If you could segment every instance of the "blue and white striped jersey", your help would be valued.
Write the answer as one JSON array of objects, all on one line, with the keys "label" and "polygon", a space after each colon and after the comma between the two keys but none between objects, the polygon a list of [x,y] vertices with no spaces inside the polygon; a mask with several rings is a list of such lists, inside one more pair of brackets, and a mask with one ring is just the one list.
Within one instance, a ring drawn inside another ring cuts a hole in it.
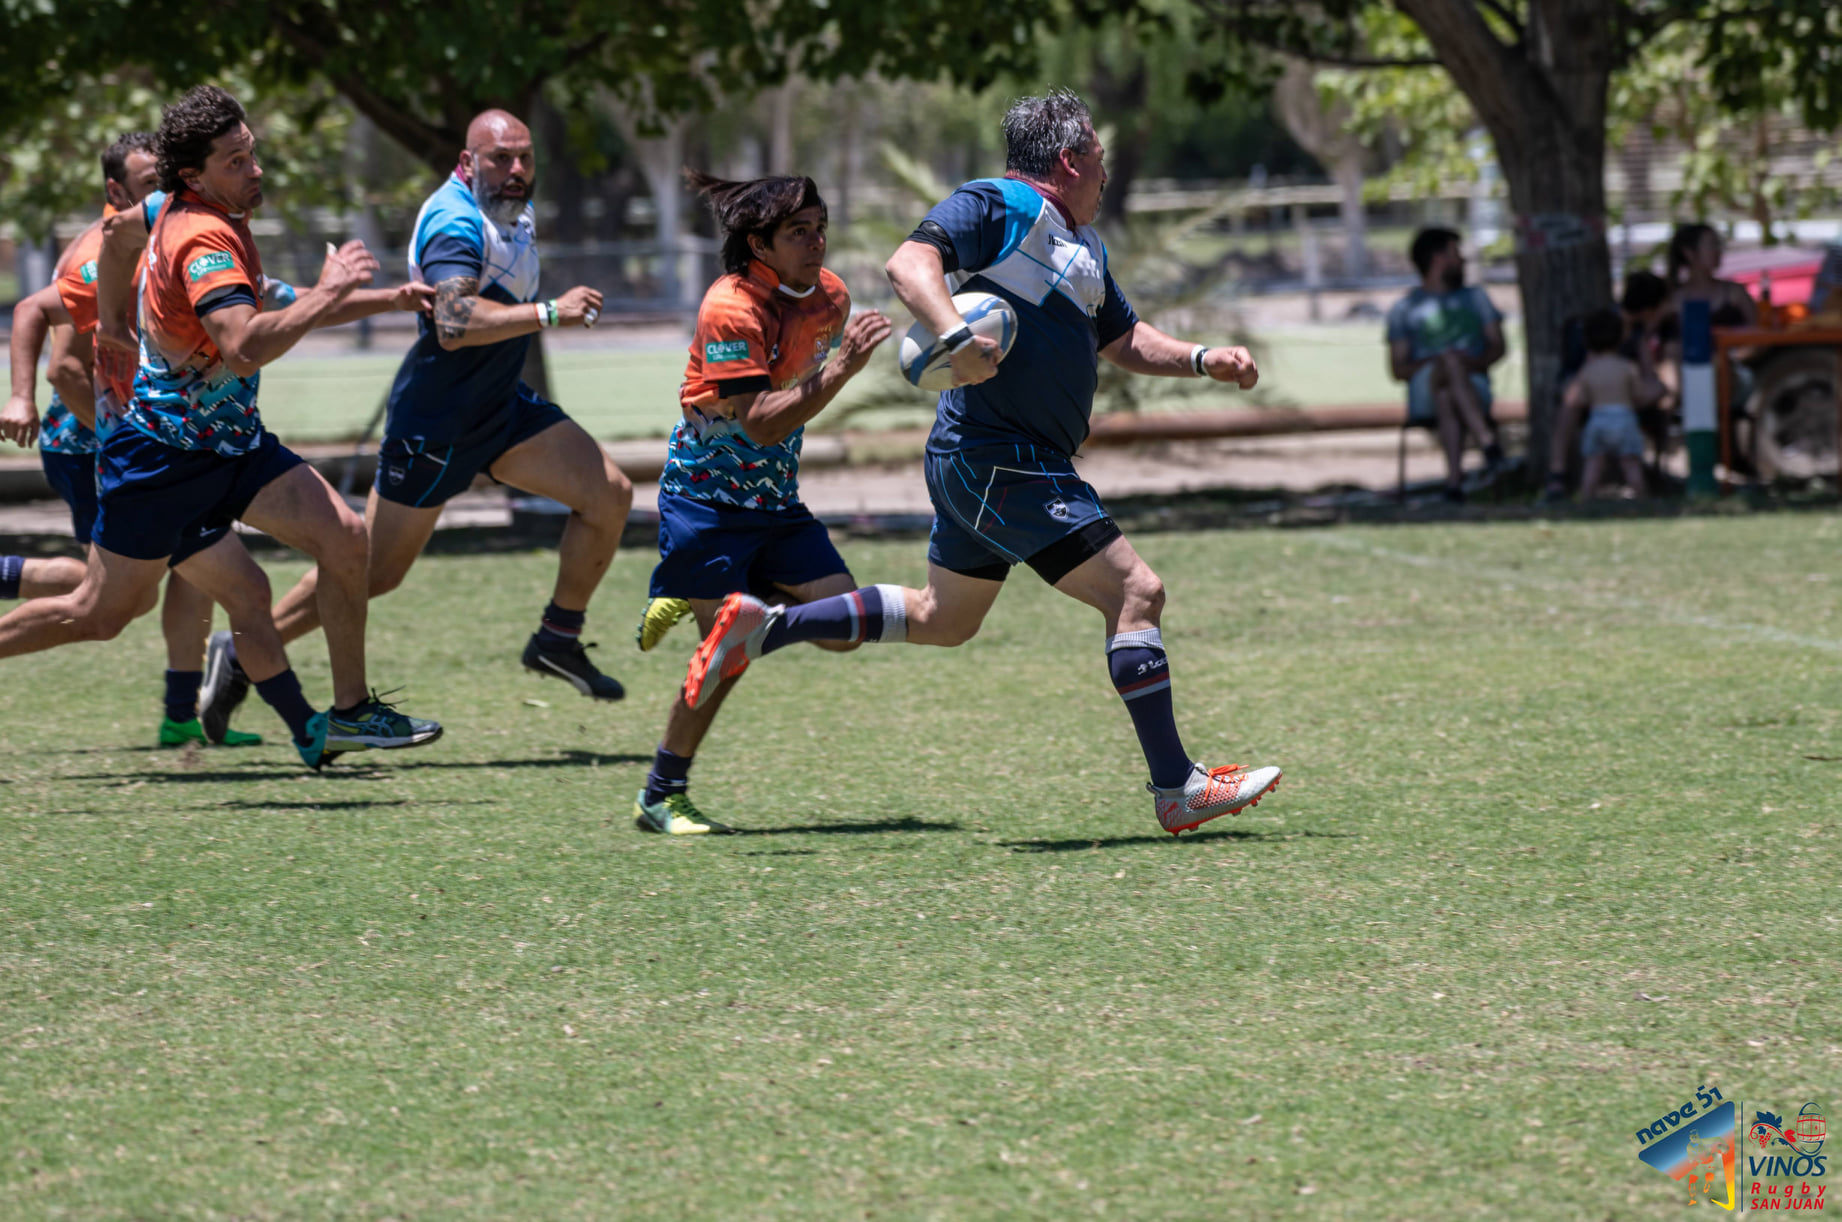
[{"label": "blue and white striped jersey", "polygon": [[986,179],[967,183],[931,211],[912,237],[940,248],[953,292],[984,291],[1004,297],[1018,313],[1019,337],[993,379],[942,392],[928,448],[937,453],[1020,442],[1072,456],[1087,437],[1096,383],[1099,350],[1131,330],[1138,316],[1109,274],[1105,244],[1091,225],[1074,226],[1059,205],[1020,179]]},{"label": "blue and white striped jersey", "polygon": [[[441,349],[430,317],[420,317],[418,338],[401,365],[390,394],[386,431],[387,437],[451,444],[509,406],[519,384],[531,335],[448,351]],[[527,204],[515,225],[498,226],[479,209],[470,187],[454,174],[421,207],[413,233],[409,257],[410,277],[434,285],[457,276],[476,278],[481,297],[503,304],[527,303],[538,299],[540,272],[533,207]]]}]

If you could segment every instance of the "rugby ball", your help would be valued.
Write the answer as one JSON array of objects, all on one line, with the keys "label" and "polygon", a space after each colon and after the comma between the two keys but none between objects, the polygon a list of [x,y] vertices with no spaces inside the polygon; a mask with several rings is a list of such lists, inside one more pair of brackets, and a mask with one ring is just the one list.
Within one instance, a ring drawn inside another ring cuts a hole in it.
[{"label": "rugby ball", "polygon": [[[909,383],[925,391],[944,391],[956,385],[948,353],[940,343],[938,337],[923,324],[917,322],[908,330],[901,343],[898,354],[902,374]],[[992,339],[998,344],[1000,361],[1008,354],[1017,336],[1018,322],[1014,309],[1002,297],[982,292],[966,292],[952,296],[952,304],[975,334]]]}]

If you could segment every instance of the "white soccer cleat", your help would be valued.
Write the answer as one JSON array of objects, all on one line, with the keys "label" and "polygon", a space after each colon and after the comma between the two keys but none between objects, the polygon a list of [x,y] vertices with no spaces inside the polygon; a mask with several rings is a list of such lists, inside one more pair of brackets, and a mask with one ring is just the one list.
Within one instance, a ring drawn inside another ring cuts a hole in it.
[{"label": "white soccer cleat", "polygon": [[1233,814],[1256,805],[1261,798],[1275,789],[1282,775],[1281,768],[1271,766],[1249,770],[1237,764],[1206,771],[1200,764],[1193,764],[1191,774],[1181,787],[1163,789],[1147,784],[1154,798],[1155,813],[1163,830],[1175,835],[1221,816]]},{"label": "white soccer cleat", "polygon": [[700,644],[689,665],[683,691],[685,701],[692,710],[701,707],[723,682],[742,674],[754,658],[759,657],[767,633],[785,614],[785,607],[771,606],[750,595],[737,593],[727,596],[722,603],[709,633]]}]

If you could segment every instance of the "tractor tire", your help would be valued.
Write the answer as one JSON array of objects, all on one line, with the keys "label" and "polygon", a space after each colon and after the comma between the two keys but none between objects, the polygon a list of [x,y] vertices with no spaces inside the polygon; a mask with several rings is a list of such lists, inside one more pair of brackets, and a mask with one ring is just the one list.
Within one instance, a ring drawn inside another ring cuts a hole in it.
[{"label": "tractor tire", "polygon": [[1749,403],[1752,460],[1761,481],[1804,481],[1823,476],[1834,476],[1838,470],[1838,364],[1837,351],[1828,348],[1786,349],[1757,366],[1757,382]]}]

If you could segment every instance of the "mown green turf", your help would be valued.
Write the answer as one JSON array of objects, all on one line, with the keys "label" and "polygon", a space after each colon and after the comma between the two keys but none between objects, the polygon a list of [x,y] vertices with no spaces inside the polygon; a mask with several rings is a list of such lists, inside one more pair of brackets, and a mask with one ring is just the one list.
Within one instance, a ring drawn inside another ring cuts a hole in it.
[{"label": "mown green turf", "polygon": [[[375,612],[374,677],[450,730],[437,746],[304,776],[283,751],[153,753],[160,652],[151,620],[118,642],[6,662],[0,799],[0,1215],[9,1218],[1008,1218],[1012,1217],[1679,1218],[1686,1194],[1637,1160],[1634,1132],[1709,1085],[1780,1112],[1842,1096],[1837,890],[1840,523],[1826,515],[1153,536],[1140,543],[1171,588],[1166,631],[1188,743],[1207,760],[1284,763],[1286,784],[1254,813],[1175,840],[1156,832],[1128,722],[1104,675],[1096,617],[1019,574],[979,638],[956,652],[873,646],[850,658],[799,649],[755,664],[694,772],[698,798],[756,835],[670,842],[635,833],[629,809],[690,640],[682,633],[645,658],[626,643],[649,558],[621,556],[589,625],[631,696],[598,708],[516,670],[515,655],[549,591],[550,556],[430,558]],[[921,543],[847,546],[864,579],[919,578]],[[295,651],[310,693],[327,695],[325,660],[313,641]]]}]

